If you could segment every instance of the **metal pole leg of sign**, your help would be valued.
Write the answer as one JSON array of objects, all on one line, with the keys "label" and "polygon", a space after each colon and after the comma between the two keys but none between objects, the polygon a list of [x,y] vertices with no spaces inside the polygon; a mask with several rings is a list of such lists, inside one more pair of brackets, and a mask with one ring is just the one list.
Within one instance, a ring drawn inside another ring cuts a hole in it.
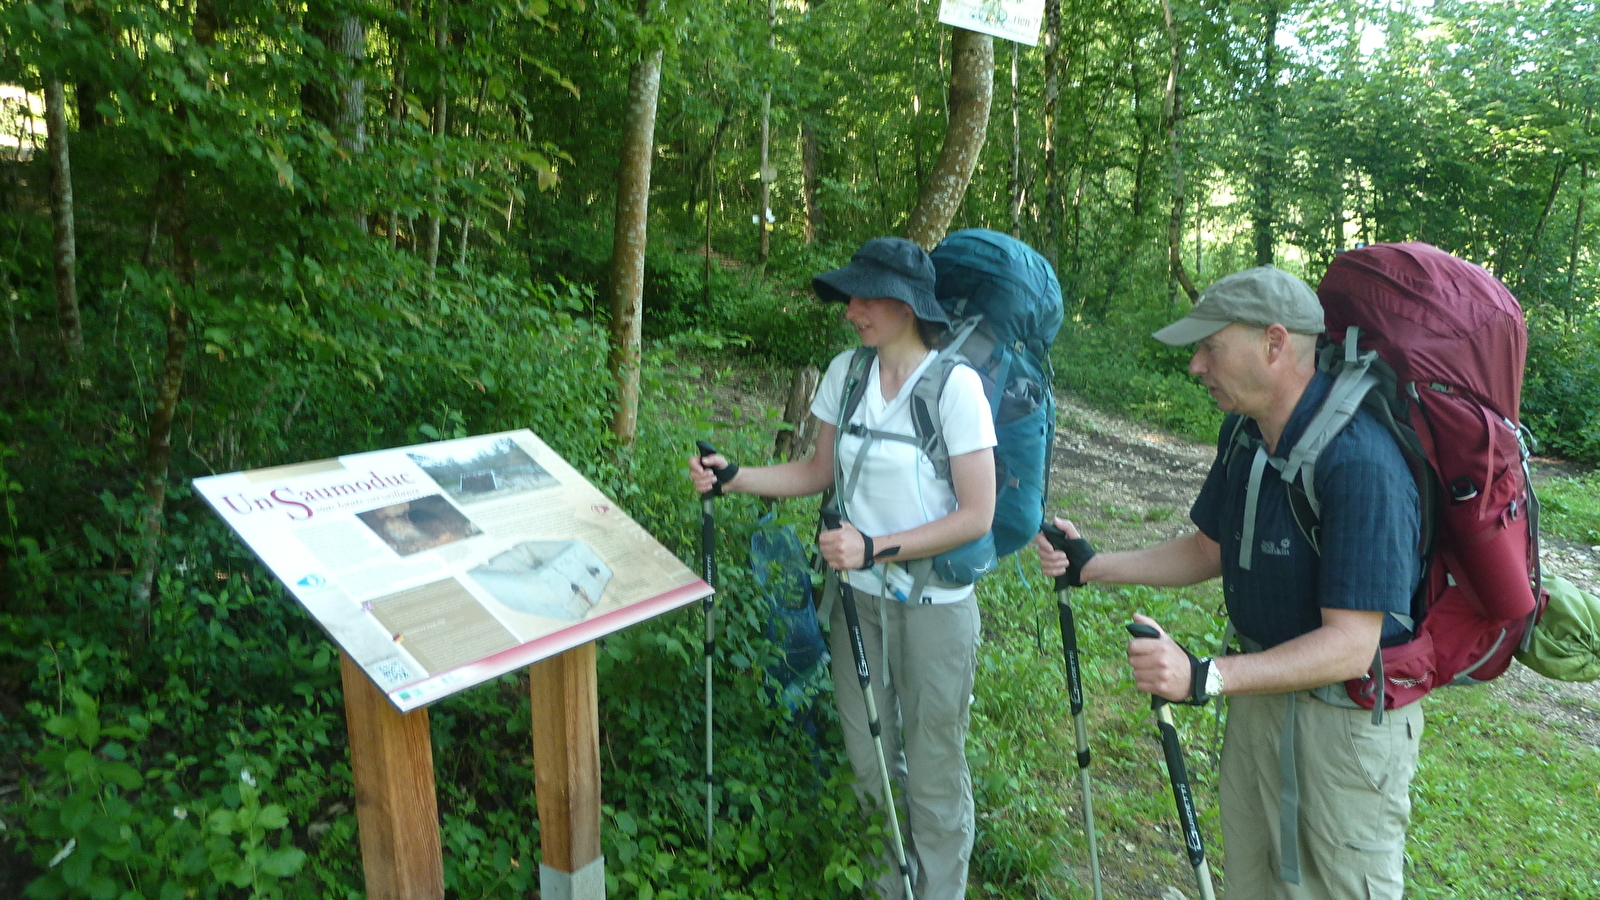
[{"label": "metal pole leg of sign", "polygon": [[[1201,900],[1216,900],[1201,835],[1198,826],[1196,809],[1178,737],[1168,701],[1152,694],[1152,710],[1156,712],[1157,724],[1189,861],[1193,867]],[[1125,627],[1134,638],[1160,638],[1160,633],[1154,627],[1140,623],[1130,623]]]},{"label": "metal pole leg of sign", "polygon": [[[863,694],[869,730],[874,742],[892,846],[899,871],[903,881],[905,900],[912,900],[913,894],[908,861],[899,824],[886,757],[883,748],[880,722],[874,699],[855,597],[848,579],[848,572],[841,570],[839,574],[839,598],[846,621],[859,684]],[[821,512],[825,529],[834,530],[842,527],[838,510],[824,508]]]}]

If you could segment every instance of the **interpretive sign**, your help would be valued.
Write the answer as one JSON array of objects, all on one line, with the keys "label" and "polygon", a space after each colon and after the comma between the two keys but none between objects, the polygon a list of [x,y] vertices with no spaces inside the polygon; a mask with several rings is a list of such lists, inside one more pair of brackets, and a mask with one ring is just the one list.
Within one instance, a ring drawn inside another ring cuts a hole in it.
[{"label": "interpretive sign", "polygon": [[941,23],[987,34],[1031,46],[1037,45],[1044,11],[1044,0],[942,0],[938,17]]},{"label": "interpretive sign", "polygon": [[197,490],[274,572],[336,642],[402,712],[705,597],[713,590],[532,433],[522,430],[196,479]]}]

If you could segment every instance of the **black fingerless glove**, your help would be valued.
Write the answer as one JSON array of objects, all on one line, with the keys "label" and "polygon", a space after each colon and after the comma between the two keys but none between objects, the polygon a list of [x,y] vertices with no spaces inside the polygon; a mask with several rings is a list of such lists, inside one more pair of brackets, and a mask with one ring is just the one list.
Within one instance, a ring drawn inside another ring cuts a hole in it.
[{"label": "black fingerless glove", "polygon": [[[712,473],[715,479],[713,486],[707,493],[712,497],[723,496],[723,486],[732,480],[737,474],[740,467],[729,460],[726,465],[719,469],[707,467]],[[720,452],[707,441],[697,441],[697,448],[700,452],[703,464],[704,457]]]},{"label": "black fingerless glove", "polygon": [[1051,545],[1059,551],[1065,552],[1068,558],[1068,569],[1063,575],[1056,578],[1056,586],[1058,590],[1068,587],[1083,587],[1082,571],[1085,566],[1097,553],[1085,537],[1068,538],[1064,532],[1052,523],[1047,522],[1042,525],[1041,530]]},{"label": "black fingerless glove", "polygon": [[1183,645],[1173,640],[1188,657],[1191,673],[1191,688],[1190,695],[1187,699],[1177,702],[1185,705],[1204,706],[1209,702],[1210,696],[1205,693],[1205,684],[1209,668],[1213,660],[1198,658]]}]

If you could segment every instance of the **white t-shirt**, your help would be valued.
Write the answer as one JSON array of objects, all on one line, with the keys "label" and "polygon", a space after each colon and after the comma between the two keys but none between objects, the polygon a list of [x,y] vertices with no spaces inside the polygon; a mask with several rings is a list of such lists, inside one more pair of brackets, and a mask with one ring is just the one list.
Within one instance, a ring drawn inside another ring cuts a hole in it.
[{"label": "white t-shirt", "polygon": [[[876,537],[918,527],[953,513],[959,507],[952,486],[937,476],[930,457],[914,444],[891,440],[873,440],[845,511],[847,519],[862,533]],[[962,364],[951,371],[939,404],[943,435],[950,458],[995,446],[997,442],[988,402],[977,372]],[[883,399],[877,358],[871,364],[866,389],[850,423],[879,431],[910,436],[916,433],[911,411],[911,388],[937,355],[930,351],[893,400]],[[853,350],[847,350],[832,359],[810,409],[819,420],[838,427]],[[914,579],[901,565],[880,563],[871,570],[852,573],[851,584],[861,591],[906,600]],[[839,444],[839,464],[847,480],[866,439],[844,433]],[[935,603],[957,602],[970,595],[972,587],[948,588],[928,587],[923,594]]]}]

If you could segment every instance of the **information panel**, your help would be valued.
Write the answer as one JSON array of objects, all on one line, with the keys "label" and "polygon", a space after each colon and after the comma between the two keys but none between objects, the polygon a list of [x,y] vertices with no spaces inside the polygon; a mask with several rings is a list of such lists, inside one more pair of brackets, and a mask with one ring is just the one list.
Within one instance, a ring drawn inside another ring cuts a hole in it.
[{"label": "information panel", "polygon": [[942,0],[938,17],[941,23],[991,35],[1030,46],[1037,45],[1044,11],[1044,0]]},{"label": "information panel", "polygon": [[522,430],[197,479],[195,488],[274,572],[336,642],[403,712],[709,595],[710,587],[532,433]]}]

